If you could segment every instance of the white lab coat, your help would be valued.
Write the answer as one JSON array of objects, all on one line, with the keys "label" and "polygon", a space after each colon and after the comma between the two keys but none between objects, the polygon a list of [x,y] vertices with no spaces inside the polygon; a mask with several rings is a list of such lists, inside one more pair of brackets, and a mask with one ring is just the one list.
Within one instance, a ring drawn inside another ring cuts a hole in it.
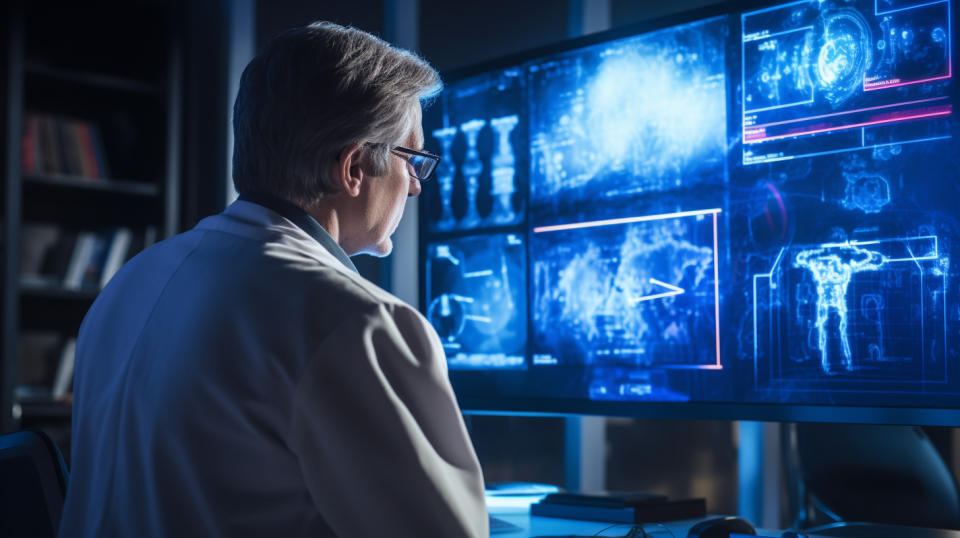
[{"label": "white lab coat", "polygon": [[309,234],[276,212],[251,202],[237,201],[221,214],[205,219],[190,231],[151,247],[122,268],[100,295],[83,322],[77,347],[71,478],[59,536],[107,537],[374,536],[448,537],[488,535],[482,475],[450,385],[440,340],[428,322],[414,309],[356,274]]}]

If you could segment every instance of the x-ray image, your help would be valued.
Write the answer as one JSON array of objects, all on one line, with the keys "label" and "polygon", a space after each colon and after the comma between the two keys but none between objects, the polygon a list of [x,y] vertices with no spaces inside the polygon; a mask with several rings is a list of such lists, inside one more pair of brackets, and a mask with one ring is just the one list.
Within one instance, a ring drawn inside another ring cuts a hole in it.
[{"label": "x-ray image", "polygon": [[630,215],[644,204],[644,195],[691,188],[699,184],[722,185],[725,179],[726,111],[723,39],[726,31],[726,20],[717,18],[638,36],[552,57],[529,66],[530,90],[531,155],[533,159],[531,192],[534,221],[536,225]]},{"label": "x-ray image", "polygon": [[447,355],[449,367],[453,369],[521,369],[525,367],[526,326],[525,243],[517,234],[499,234],[462,238],[429,245],[426,265],[427,297],[426,316],[440,336]]},{"label": "x-ray image", "polygon": [[586,227],[535,230],[533,242],[533,307],[535,338],[534,365],[562,364],[616,365],[640,368],[719,368],[717,321],[718,303],[715,245],[718,209],[682,213],[653,215],[620,225],[599,223]]},{"label": "x-ray image", "polygon": [[892,0],[828,0],[792,2],[742,15],[743,163],[747,165],[946,138],[950,134],[944,118],[953,111],[949,98],[951,32],[949,2],[904,2]]},{"label": "x-ray image", "polygon": [[432,230],[440,232],[465,230],[518,224],[524,216],[529,157],[527,141],[524,101],[526,87],[522,69],[512,68],[458,82],[451,85],[441,98],[437,112],[439,125],[425,132],[426,144],[443,158],[435,173],[435,180],[425,184],[423,196],[427,201],[427,223]]},{"label": "x-ray image", "polygon": [[948,306],[946,302],[948,262],[940,251],[940,239],[936,236],[926,236],[795,246],[782,251],[768,272],[755,275],[754,312],[757,329],[755,352],[756,386],[767,388],[790,383],[794,391],[828,382],[834,385],[852,385],[846,390],[867,390],[864,380],[885,380],[900,383],[903,391],[907,383],[947,383],[946,352]]}]

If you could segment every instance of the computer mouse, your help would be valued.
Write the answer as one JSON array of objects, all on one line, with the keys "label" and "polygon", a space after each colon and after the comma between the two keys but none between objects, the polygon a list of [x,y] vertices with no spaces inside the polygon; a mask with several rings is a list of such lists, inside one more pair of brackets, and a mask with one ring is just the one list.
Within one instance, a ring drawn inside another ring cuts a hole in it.
[{"label": "computer mouse", "polygon": [[735,534],[756,535],[756,530],[750,523],[743,519],[736,517],[729,516],[708,519],[700,522],[691,527],[687,534],[687,538],[730,538],[730,534]]}]

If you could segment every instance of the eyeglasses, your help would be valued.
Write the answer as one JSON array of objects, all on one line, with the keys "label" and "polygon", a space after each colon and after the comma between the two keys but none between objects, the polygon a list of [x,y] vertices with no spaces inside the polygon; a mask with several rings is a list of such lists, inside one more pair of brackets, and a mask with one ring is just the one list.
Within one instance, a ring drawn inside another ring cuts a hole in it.
[{"label": "eyeglasses", "polygon": [[440,156],[427,152],[414,150],[400,146],[395,146],[391,150],[406,160],[409,173],[420,181],[427,181],[441,160]]}]

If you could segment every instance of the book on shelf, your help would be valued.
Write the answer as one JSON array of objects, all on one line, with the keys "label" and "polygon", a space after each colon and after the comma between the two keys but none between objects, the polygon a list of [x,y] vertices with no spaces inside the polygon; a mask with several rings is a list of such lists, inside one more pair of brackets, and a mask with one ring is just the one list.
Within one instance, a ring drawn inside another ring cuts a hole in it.
[{"label": "book on shelf", "polygon": [[72,394],[73,378],[75,357],[77,338],[69,338],[63,346],[51,389],[51,395],[54,400],[58,401],[62,401],[66,398],[68,394]]},{"label": "book on shelf", "polygon": [[95,263],[94,257],[98,254],[97,250],[100,239],[94,232],[80,232],[77,236],[69,263],[64,277],[62,283],[65,288],[78,290],[84,287],[89,266]]},{"label": "book on shelf", "polygon": [[69,401],[72,392],[72,388],[76,343],[76,337],[67,337],[56,331],[26,331],[20,334],[19,349],[19,377],[14,396],[18,402],[46,402],[53,401],[62,402]]},{"label": "book on shelf", "polygon": [[136,231],[125,227],[120,227],[95,231],[77,231],[62,229],[50,224],[25,223],[22,230],[20,278],[22,284],[37,287],[48,286],[80,291],[102,289],[125,262],[154,242],[156,237],[156,228],[148,227]]},{"label": "book on shelf", "polygon": [[27,112],[22,135],[21,165],[24,174],[72,175],[94,180],[108,178],[110,174],[103,140],[99,126],[93,122],[74,118],[31,112]]},{"label": "book on shelf", "polygon": [[100,268],[99,283],[101,288],[105,287],[109,281],[125,262],[129,253],[133,234],[130,229],[121,227],[114,230],[109,246],[106,251],[103,264]]}]

